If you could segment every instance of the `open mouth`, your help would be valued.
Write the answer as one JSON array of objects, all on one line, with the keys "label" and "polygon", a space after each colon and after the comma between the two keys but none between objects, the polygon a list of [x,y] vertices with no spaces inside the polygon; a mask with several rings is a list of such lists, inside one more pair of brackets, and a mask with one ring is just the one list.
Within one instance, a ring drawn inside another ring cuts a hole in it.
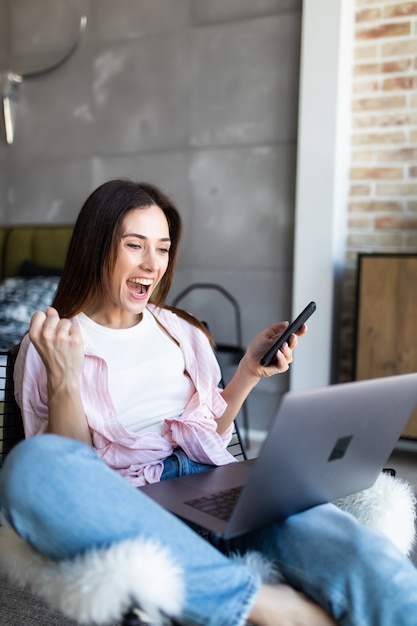
[{"label": "open mouth", "polygon": [[130,290],[134,291],[138,295],[146,295],[152,284],[153,280],[149,279],[137,278],[129,278],[127,282]]}]

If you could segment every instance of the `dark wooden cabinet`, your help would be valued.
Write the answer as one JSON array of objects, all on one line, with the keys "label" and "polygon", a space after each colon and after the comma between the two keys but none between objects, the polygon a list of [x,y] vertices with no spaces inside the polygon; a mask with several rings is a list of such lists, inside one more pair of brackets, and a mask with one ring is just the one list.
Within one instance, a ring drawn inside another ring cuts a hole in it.
[{"label": "dark wooden cabinet", "polygon": [[[357,380],[374,378],[417,371],[417,254],[372,254],[359,254],[358,265],[353,378]],[[417,439],[417,408],[403,431],[403,437]]]}]

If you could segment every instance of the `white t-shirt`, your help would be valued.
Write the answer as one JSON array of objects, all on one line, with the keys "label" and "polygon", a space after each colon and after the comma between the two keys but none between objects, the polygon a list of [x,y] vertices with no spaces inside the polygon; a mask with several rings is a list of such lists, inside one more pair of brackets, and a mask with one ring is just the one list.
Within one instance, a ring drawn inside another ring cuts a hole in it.
[{"label": "white t-shirt", "polygon": [[125,329],[113,329],[98,324],[82,313],[78,316],[83,333],[99,355],[105,359],[108,367],[110,393],[119,419],[125,428],[136,433],[155,432],[160,434],[163,420],[180,416],[195,390],[194,386],[186,372],[183,356],[179,347],[160,326],[150,311],[145,308],[141,321],[133,327]]}]

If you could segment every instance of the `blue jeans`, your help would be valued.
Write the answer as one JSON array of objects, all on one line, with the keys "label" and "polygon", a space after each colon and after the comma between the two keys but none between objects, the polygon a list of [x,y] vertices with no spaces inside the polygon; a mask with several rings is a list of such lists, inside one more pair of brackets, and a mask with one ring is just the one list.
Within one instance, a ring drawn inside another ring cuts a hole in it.
[{"label": "blue jeans", "polygon": [[159,480],[165,480],[176,477],[206,471],[213,468],[213,466],[192,461],[186,455],[180,448],[176,448],[171,456],[170,456],[164,460],[164,469]]},{"label": "blue jeans", "polygon": [[[73,440],[51,435],[42,435],[22,442],[9,454],[0,475],[0,507],[5,518],[23,538],[41,552],[53,559],[71,558],[94,547],[103,547],[122,540],[139,536],[152,539],[167,547],[184,572],[186,595],[182,616],[202,626],[243,626],[260,585],[259,576],[249,568],[230,559],[179,520],[163,509],[105,465],[91,448]],[[255,549],[273,559],[288,582],[304,592],[329,611],[341,626],[415,626],[417,621],[417,570],[390,542],[377,532],[360,526],[353,518],[330,504],[313,508],[307,511],[225,543],[223,550],[237,552]]]}]

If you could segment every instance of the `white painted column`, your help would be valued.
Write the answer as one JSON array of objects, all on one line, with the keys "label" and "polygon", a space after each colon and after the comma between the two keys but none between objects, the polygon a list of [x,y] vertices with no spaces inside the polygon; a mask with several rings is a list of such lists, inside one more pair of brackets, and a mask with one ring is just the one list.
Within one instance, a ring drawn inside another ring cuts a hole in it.
[{"label": "white painted column", "polygon": [[295,221],[295,237],[292,312],[294,318],[311,299],[317,301],[317,310],[309,322],[309,332],[300,344],[291,368],[290,389],[296,389],[326,385],[332,381],[332,358],[335,344],[333,338],[338,338],[338,328],[334,328],[333,320],[338,318],[337,285],[345,259],[345,234],[350,146],[351,81],[353,58],[354,28],[354,0],[303,0],[300,82],[298,146]]}]

